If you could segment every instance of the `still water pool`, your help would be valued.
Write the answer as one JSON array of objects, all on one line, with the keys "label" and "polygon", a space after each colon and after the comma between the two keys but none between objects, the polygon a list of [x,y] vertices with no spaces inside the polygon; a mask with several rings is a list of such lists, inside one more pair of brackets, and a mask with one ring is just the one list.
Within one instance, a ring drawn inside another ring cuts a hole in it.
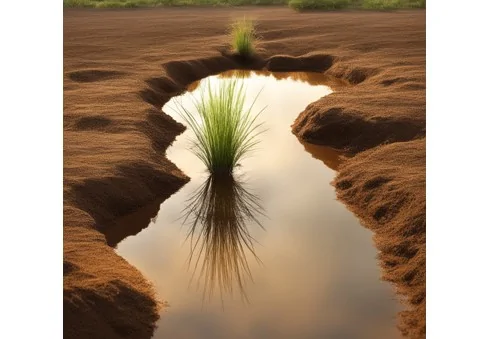
[{"label": "still water pool", "polygon": [[[368,339],[399,338],[395,317],[401,306],[395,301],[393,287],[379,279],[380,273],[370,232],[337,200],[331,182],[341,158],[334,150],[300,142],[291,132],[290,126],[301,111],[310,103],[332,92],[323,75],[310,73],[263,73],[242,71],[226,73],[204,79],[214,86],[227,77],[242,76],[246,87],[248,107],[260,91],[254,110],[265,108],[259,118],[267,130],[260,137],[260,145],[254,153],[243,161],[233,177],[211,180],[203,164],[189,149],[190,128],[185,131],[167,151],[167,157],[190,177],[191,181],[159,206],[150,206],[142,213],[158,213],[144,230],[113,245],[118,253],[143,273],[154,285],[160,298],[169,303],[163,310],[153,338],[189,339],[196,338],[222,339],[288,338]],[[164,112],[183,122],[175,112],[178,100],[192,110],[191,96],[199,92],[202,81],[189,86],[189,92],[168,102],[163,108]],[[205,218],[196,220],[196,211],[205,210]],[[124,218],[126,224],[133,222],[137,216]]]}]

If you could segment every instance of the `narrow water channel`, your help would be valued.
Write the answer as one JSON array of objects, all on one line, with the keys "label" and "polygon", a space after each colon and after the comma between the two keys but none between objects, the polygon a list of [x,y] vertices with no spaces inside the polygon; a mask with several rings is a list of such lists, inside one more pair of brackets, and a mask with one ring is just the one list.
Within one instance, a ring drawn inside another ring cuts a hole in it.
[{"label": "narrow water channel", "polygon": [[[160,205],[151,206],[139,212],[151,219],[150,225],[136,235],[113,241],[117,252],[144,274],[155,286],[159,297],[169,303],[162,312],[154,338],[189,339],[198,338],[221,339],[290,338],[367,339],[400,338],[396,326],[396,314],[400,309],[391,286],[381,281],[371,234],[336,198],[331,182],[340,161],[339,154],[329,148],[302,143],[292,134],[290,126],[301,111],[310,103],[333,92],[321,74],[285,73],[229,72],[204,79],[217,86],[226,77],[243,75],[247,93],[247,108],[259,93],[254,110],[266,109],[259,116],[266,130],[260,137],[260,143],[255,152],[241,163],[233,178],[211,181],[202,163],[189,149],[190,129],[186,130],[167,151],[167,157],[192,178],[190,182]],[[179,121],[183,121],[175,112],[177,99],[192,110],[191,96],[199,90],[200,83],[189,86],[189,92],[168,102],[162,110]],[[194,211],[211,206],[215,214],[208,223],[195,219]],[[125,218],[126,225],[138,220],[137,216]]]}]

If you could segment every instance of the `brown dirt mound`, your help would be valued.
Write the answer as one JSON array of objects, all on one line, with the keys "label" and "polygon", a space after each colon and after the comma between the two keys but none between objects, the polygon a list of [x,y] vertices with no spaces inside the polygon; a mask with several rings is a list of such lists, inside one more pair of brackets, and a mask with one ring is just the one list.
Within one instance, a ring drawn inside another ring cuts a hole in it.
[{"label": "brown dirt mound", "polygon": [[[293,132],[302,139],[311,143],[320,144],[352,152],[359,152],[376,146],[385,143],[408,141],[425,137],[425,70],[422,64],[417,67],[394,67],[387,69],[374,69],[369,71],[357,69],[351,70],[345,67],[335,65],[326,73],[345,79],[356,86],[335,88],[336,92],[309,105],[298,117],[293,126]],[[405,76],[394,76],[401,73]]]},{"label": "brown dirt mound", "polygon": [[395,284],[398,293],[405,296],[409,309],[401,313],[400,328],[404,334],[412,338],[425,337],[425,253],[426,235],[425,160],[425,139],[380,146],[359,154],[340,165],[335,184],[339,197],[362,221],[363,225],[375,232],[374,241],[380,252],[378,256],[383,269],[383,278]]},{"label": "brown dirt mound", "polygon": [[[423,138],[425,131],[425,12],[376,13],[366,12],[299,14],[284,8],[196,9],[170,9],[109,10],[105,11],[64,10],[64,330],[65,338],[150,338],[160,310],[152,287],[137,270],[116,254],[106,243],[113,245],[129,234],[137,233],[158,208],[144,208],[166,199],[189,179],[164,156],[165,150],[184,127],[160,111],[163,104],[195,80],[233,68],[322,71],[351,85],[309,106],[296,121],[293,131],[303,139],[356,152],[385,143]],[[411,243],[406,243],[400,235],[398,244],[379,234],[405,224],[397,219],[400,213],[410,219],[404,202],[386,200],[383,206],[374,197],[366,206],[372,215],[359,214],[367,226],[375,230],[377,247],[388,257],[381,256],[385,277],[396,282],[401,293],[409,297],[415,307],[402,314],[401,329],[412,338],[422,337],[425,329],[425,311],[416,297],[422,300],[421,273],[425,268],[425,254],[420,250],[408,261],[392,247],[410,248],[422,243],[422,232],[411,234]],[[422,197],[425,192],[405,190],[401,183],[411,181],[407,171],[399,170],[400,178],[379,178],[374,166],[371,178],[363,177],[362,152],[340,167],[339,178],[351,178],[345,189],[337,185],[339,194],[353,210],[363,195],[355,193],[349,200],[351,190],[361,186],[389,199],[394,198],[382,188],[395,186],[403,197],[415,192]],[[245,15],[257,18],[262,39],[260,57],[246,61],[224,52],[227,42],[226,25],[232,17]],[[398,152],[398,167],[420,172],[412,177],[421,180],[422,167],[410,167],[410,157],[422,154],[422,148],[402,146]],[[389,159],[392,150],[382,146],[375,151],[380,163]],[[110,227],[114,220],[126,216],[129,225],[117,231]],[[425,222],[425,213],[419,220]],[[99,231],[106,232],[107,239]]]},{"label": "brown dirt mound", "polygon": [[64,338],[150,338],[154,330],[154,323],[158,318],[158,311],[160,306],[156,301],[152,287],[142,276],[142,275],[106,245],[104,236],[99,232],[90,228],[64,226],[64,256],[63,260],[64,278],[64,300],[63,304],[64,320]]}]

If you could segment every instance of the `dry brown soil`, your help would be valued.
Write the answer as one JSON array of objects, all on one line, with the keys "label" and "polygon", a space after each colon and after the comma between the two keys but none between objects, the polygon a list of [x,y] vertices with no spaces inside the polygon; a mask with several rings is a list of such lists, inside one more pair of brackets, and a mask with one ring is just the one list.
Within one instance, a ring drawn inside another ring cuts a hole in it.
[{"label": "dry brown soil", "polygon": [[[165,150],[184,128],[160,111],[163,104],[195,80],[234,68],[266,69],[274,71],[305,70],[323,72],[353,85],[309,105],[293,124],[292,131],[302,140],[349,151],[354,156],[340,165],[335,184],[339,198],[373,231],[384,278],[394,283],[400,296],[408,305],[399,318],[400,331],[411,338],[425,338],[425,11],[385,12],[296,13],[286,8],[250,8],[230,9],[177,8],[169,9],[95,10],[64,10],[64,17],[64,274],[64,338],[151,338],[161,305],[156,300],[153,288],[136,268],[117,255],[111,247],[126,236],[140,231],[158,211],[159,204],[179,189],[189,178],[165,158]],[[256,18],[261,39],[260,57],[246,62],[227,53],[226,25],[234,17],[245,15]],[[131,213],[145,207],[148,219],[134,221]],[[121,217],[126,218],[125,226],[115,231],[110,225]]]}]

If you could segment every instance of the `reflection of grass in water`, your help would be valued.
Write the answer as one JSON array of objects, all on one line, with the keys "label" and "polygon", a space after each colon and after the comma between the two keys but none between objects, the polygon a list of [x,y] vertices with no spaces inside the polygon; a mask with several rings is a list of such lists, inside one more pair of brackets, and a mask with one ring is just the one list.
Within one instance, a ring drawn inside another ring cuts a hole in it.
[{"label": "reflection of grass in water", "polygon": [[254,115],[251,111],[257,97],[248,109],[244,108],[245,100],[245,93],[243,82],[235,78],[221,81],[214,89],[209,80],[200,86],[200,98],[193,101],[196,114],[189,110],[180,102],[177,106],[177,112],[194,132],[193,150],[196,156],[203,161],[210,173],[232,173],[234,168],[248,153],[252,151],[259,141],[256,137],[261,133],[259,129],[262,124],[256,122],[258,116],[262,111]]},{"label": "reflection of grass in water", "polygon": [[262,227],[257,215],[264,215],[258,197],[247,190],[242,182],[236,180],[232,175],[226,174],[224,175],[211,175],[195,192],[188,201],[184,213],[184,223],[190,219],[190,229],[187,237],[191,243],[191,252],[189,258],[189,266],[195,258],[193,278],[195,277],[198,265],[202,264],[198,280],[204,279],[204,293],[203,298],[212,296],[216,287],[218,287],[223,301],[223,291],[232,294],[234,282],[237,284],[242,300],[248,301],[245,290],[246,281],[252,278],[246,255],[247,250],[260,262],[254,251],[254,240],[247,227],[247,222],[253,222]]}]

